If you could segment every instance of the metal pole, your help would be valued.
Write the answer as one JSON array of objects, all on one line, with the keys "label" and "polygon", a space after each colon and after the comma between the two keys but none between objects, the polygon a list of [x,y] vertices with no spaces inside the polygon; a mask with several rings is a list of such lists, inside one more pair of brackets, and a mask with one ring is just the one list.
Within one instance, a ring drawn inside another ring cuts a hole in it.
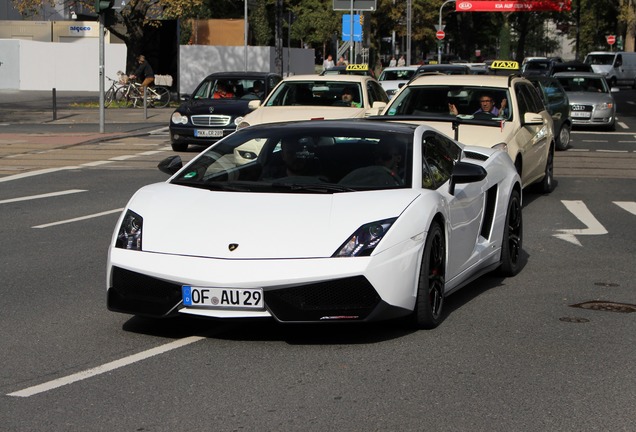
[{"label": "metal pole", "polygon": [[349,63],[351,64],[355,64],[354,57],[354,46],[353,35],[354,31],[353,29],[354,23],[354,19],[353,0],[351,0],[350,3],[350,59]]},{"label": "metal pole", "polygon": [[406,49],[407,53],[406,62],[407,66],[412,64],[411,59],[411,41],[412,29],[411,25],[412,15],[412,0],[407,0],[407,38],[406,45],[407,43]]},{"label": "metal pole", "polygon": [[[444,6],[445,5],[450,2],[454,2],[457,0],[447,0],[440,6],[439,15],[439,21],[438,26],[439,24],[438,30],[443,30],[442,23],[442,10]],[[442,49],[442,45],[441,41],[439,42],[438,43],[438,64],[441,64]]]},{"label": "metal pole", "polygon": [[247,47],[248,41],[248,0],[244,0],[244,70],[247,71],[248,69],[248,51]]},{"label": "metal pole", "polygon": [[105,13],[100,13],[99,16],[99,109],[100,113],[99,120],[99,132],[104,133],[105,114],[104,99],[104,32],[105,30],[104,25],[105,17]]}]

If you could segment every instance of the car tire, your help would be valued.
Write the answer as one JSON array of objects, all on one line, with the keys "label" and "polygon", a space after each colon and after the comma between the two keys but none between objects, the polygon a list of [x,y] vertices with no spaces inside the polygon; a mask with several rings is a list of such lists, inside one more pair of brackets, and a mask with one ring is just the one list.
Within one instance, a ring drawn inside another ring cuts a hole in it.
[{"label": "car tire", "polygon": [[518,190],[513,190],[509,199],[506,216],[506,221],[503,232],[501,252],[501,264],[497,272],[503,276],[514,276],[520,272],[520,259],[523,241],[523,222],[522,215],[521,196]]},{"label": "car tire", "polygon": [[565,124],[562,124],[556,140],[556,149],[561,151],[565,150],[569,147],[570,137],[571,130],[569,125]]},{"label": "car tire", "polygon": [[546,194],[551,193],[554,188],[554,152],[553,148],[550,148],[546,164],[545,172],[544,176],[542,180],[539,184],[541,193]]},{"label": "car tire", "polygon": [[171,142],[171,146],[174,152],[183,152],[187,151],[188,147],[188,144],[186,143],[177,143],[173,142],[172,144]]},{"label": "car tire", "polygon": [[416,328],[421,329],[432,329],[438,326],[440,322],[442,309],[444,301],[445,276],[446,264],[446,248],[445,237],[441,225],[434,221],[429,229],[422,258],[419,274],[415,308],[413,315],[413,323]]}]

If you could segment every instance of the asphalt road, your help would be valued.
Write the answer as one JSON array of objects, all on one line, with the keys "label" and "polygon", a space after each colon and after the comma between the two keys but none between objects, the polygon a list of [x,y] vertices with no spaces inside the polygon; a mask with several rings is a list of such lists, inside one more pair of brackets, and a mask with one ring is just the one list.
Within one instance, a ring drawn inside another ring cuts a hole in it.
[{"label": "asphalt road", "polygon": [[[167,178],[155,168],[158,161],[171,153],[165,132],[25,156],[53,169],[33,176],[0,176],[0,231],[4,243],[1,250],[0,349],[0,430],[7,431],[226,431],[317,431],[338,429],[356,431],[636,431],[636,313],[619,312],[636,304],[636,208],[636,138],[636,117],[623,114],[617,133],[575,132],[571,151],[557,153],[556,190],[547,196],[524,193],[524,269],[514,278],[483,277],[447,299],[443,323],[434,331],[411,331],[395,322],[348,326],[280,325],[270,321],[232,323],[183,318],[157,322],[109,312],[105,308],[105,255],[120,210],[138,187]],[[188,235],[187,218],[196,217],[184,209],[184,231],[168,235]],[[187,159],[197,153],[181,154]]]}]

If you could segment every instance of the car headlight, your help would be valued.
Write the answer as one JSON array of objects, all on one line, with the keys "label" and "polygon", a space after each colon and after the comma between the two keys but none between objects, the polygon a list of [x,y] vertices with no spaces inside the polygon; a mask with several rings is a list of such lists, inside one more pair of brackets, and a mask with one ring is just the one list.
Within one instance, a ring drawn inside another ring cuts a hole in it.
[{"label": "car headlight", "polygon": [[596,104],[595,107],[597,109],[610,109],[613,107],[613,103],[609,102],[603,102],[605,103]]},{"label": "car headlight", "polygon": [[257,159],[258,155],[255,153],[251,151],[249,151],[237,150],[238,155],[242,158],[248,160],[253,160]]},{"label": "car headlight", "polygon": [[237,127],[242,121],[243,123],[243,117],[241,116],[239,116],[234,119],[234,123]]},{"label": "car headlight", "polygon": [[251,125],[247,122],[245,122],[241,117],[240,122],[238,118],[236,122],[235,122],[237,125],[237,130],[247,127]]},{"label": "car headlight", "polygon": [[496,149],[498,149],[503,151],[506,152],[508,151],[507,147],[508,147],[506,143],[504,142],[496,144],[491,148]]},{"label": "car headlight", "polygon": [[171,117],[171,119],[172,123],[179,124],[187,124],[188,122],[188,116],[182,114],[178,112],[174,112]]},{"label": "car headlight", "polygon": [[115,247],[118,248],[138,251],[142,250],[142,237],[143,217],[128,209],[124,217],[117,236]]},{"label": "car headlight", "polygon": [[397,218],[392,218],[366,224],[357,229],[341,247],[336,251],[332,257],[350,257],[369,256],[381,240]]}]

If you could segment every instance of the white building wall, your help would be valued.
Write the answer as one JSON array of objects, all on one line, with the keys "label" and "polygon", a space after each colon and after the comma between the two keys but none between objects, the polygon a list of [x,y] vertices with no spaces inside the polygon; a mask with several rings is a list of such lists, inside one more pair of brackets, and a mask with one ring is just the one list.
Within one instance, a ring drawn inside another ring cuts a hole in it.
[{"label": "white building wall", "polygon": [[[0,89],[29,90],[48,90],[53,89],[69,91],[99,91],[99,38],[87,37],[76,43],[41,42],[15,39],[0,39]],[[180,65],[179,88],[180,93],[191,93],[199,82],[210,73],[221,71],[245,71],[245,47],[224,47],[189,45],[180,46]],[[283,51],[283,75],[314,73],[314,49],[286,48]],[[275,50],[271,47],[248,47],[247,69],[253,71],[276,71]],[[123,44],[107,44],[105,46],[104,72],[107,77],[116,78],[118,70],[125,71],[127,47]],[[106,79],[105,86],[110,87],[110,82]]]},{"label": "white building wall", "polygon": [[[90,38],[81,43],[74,44],[30,41],[10,39],[0,39],[0,89],[33,90],[49,90],[53,88],[60,90],[87,91],[99,91],[99,38]],[[105,44],[105,75],[116,79],[116,71],[125,69],[126,59],[126,46],[119,44]]]}]

